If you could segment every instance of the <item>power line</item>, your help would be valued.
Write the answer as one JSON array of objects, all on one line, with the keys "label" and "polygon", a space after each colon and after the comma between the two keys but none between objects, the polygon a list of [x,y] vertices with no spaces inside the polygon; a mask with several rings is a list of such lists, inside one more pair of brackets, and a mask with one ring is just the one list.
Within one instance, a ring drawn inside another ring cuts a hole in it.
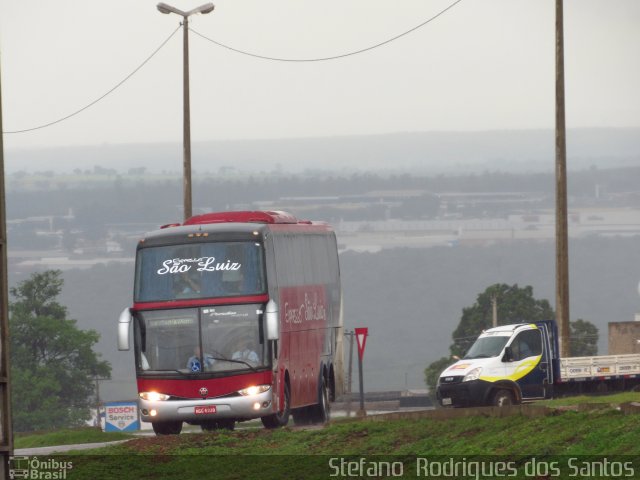
[{"label": "power line", "polygon": [[1,132],[4,134],[13,134],[30,132],[48,127],[64,121],[77,115],[91,107],[112,93],[121,86],[128,80],[153,58],[165,45],[182,26],[178,26],[160,45],[159,47],[155,49],[151,55],[146,58],[143,62],[121,81],[101,96],[95,100],[74,112],[56,120],[35,127],[19,130]]},{"label": "power line", "polygon": [[[448,11],[463,0],[455,0],[453,3],[435,15],[406,31],[391,38],[365,48],[350,52],[332,56],[319,58],[297,59],[292,59],[264,56],[241,50],[218,42],[190,28],[188,29],[196,35],[219,46],[241,54],[265,60],[287,62],[314,62],[334,60],[355,55],[369,51],[390,43],[415,31],[428,24]],[[175,34],[181,28],[181,24],[162,42],[158,48],[135,69],[121,81],[101,96],[83,107],[59,119],[37,126],[25,129],[9,131],[3,131],[2,134],[14,134],[30,132],[45,128],[60,123],[73,117],[81,113],[96,104],[119,88],[144,66],[156,55]]]},{"label": "power line", "polygon": [[191,28],[189,30],[202,38],[216,45],[240,54],[264,60],[284,62],[316,62],[334,60],[352,56],[372,50],[390,43],[415,31],[428,24],[442,15],[462,1],[463,0],[456,0],[450,5],[435,15],[412,28],[400,34],[386,40],[362,49],[332,56],[316,58],[298,58],[300,59],[272,57],[253,53],[235,48],[212,39],[202,34]]}]

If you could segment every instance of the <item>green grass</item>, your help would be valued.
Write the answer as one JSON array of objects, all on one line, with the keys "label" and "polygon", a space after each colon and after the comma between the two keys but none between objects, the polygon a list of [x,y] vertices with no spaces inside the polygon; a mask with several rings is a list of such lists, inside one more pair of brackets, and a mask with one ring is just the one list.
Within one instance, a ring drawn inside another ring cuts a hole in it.
[{"label": "green grass", "polygon": [[48,446],[77,444],[106,442],[133,438],[131,434],[116,432],[103,432],[95,428],[88,428],[68,429],[52,432],[16,433],[14,437],[14,448],[18,449],[43,447]]},{"label": "green grass", "polygon": [[415,457],[473,459],[522,461],[523,456],[545,459],[574,457],[583,458],[588,455],[621,456],[631,462],[640,457],[640,443],[636,440],[640,427],[640,415],[625,415],[611,408],[587,412],[559,411],[549,416],[534,418],[515,416],[502,418],[470,417],[448,420],[431,419],[383,421],[339,421],[323,429],[309,430],[286,429],[187,434],[178,436],[138,438],[116,446],[66,456],[75,464],[70,478],[118,479],[123,478],[180,478],[186,480],[208,478],[206,474],[214,469],[218,478],[330,478],[329,459],[333,457],[358,459],[362,457],[406,462],[409,466]]},{"label": "green grass", "polygon": [[[608,406],[587,411],[553,410],[550,415],[532,418],[520,415],[500,418],[480,416],[441,420],[425,418],[411,420],[359,421],[342,419],[322,428],[305,430],[290,428],[275,430],[256,429],[184,434],[179,436],[137,437],[123,444],[89,451],[79,451],[54,458],[74,463],[66,478],[73,479],[170,479],[199,480],[206,478],[230,479],[311,478],[331,478],[330,459],[402,462],[406,478],[415,478],[416,458],[427,458],[431,461],[493,462],[508,461],[521,468],[534,456],[538,462],[564,462],[565,466],[561,476],[527,476],[523,474],[512,478],[611,478],[611,474],[599,477],[590,471],[581,475],[567,475],[566,462],[571,458],[587,462],[593,455],[631,463],[636,478],[640,478],[640,444],[637,439],[640,428],[640,415],[626,415],[616,409],[616,404],[640,400],[640,393],[604,396],[584,399],[576,398],[555,400],[544,405],[569,406],[590,402],[602,403]],[[70,431],[61,435],[74,438],[70,443],[84,443],[79,431]],[[105,434],[93,432],[92,438],[105,441]],[[49,441],[62,442],[49,435]]]},{"label": "green grass", "polygon": [[578,396],[561,398],[536,402],[536,404],[552,407],[569,406],[591,403],[618,405],[622,403],[633,402],[640,402],[640,392],[624,392],[620,393],[606,395]]}]

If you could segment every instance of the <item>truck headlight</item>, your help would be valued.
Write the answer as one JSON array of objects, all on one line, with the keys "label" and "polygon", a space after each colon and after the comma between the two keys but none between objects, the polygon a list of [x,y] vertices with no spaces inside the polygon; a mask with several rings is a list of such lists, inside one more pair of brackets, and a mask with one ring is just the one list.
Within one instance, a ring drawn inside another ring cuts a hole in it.
[{"label": "truck headlight", "polygon": [[170,396],[170,395],[160,393],[152,391],[150,392],[143,392],[139,393],[139,397],[144,400],[155,402],[158,401],[164,401],[169,400]]},{"label": "truck headlight", "polygon": [[482,371],[482,367],[479,367],[472,369],[468,374],[467,373],[463,379],[463,382],[471,381],[476,380],[479,378]]},{"label": "truck headlight", "polygon": [[254,386],[248,387],[244,389],[239,390],[238,393],[243,396],[251,396],[259,394],[267,391],[272,387],[269,385],[257,385],[259,386]]}]

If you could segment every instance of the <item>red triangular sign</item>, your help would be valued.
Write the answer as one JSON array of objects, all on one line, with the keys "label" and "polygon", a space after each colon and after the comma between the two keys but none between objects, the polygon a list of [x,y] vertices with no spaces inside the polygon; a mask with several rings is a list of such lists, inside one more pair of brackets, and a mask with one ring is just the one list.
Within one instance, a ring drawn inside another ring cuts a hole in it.
[{"label": "red triangular sign", "polygon": [[358,354],[360,359],[364,358],[363,357],[366,344],[366,340],[368,335],[368,328],[355,328],[355,332],[358,349]]}]

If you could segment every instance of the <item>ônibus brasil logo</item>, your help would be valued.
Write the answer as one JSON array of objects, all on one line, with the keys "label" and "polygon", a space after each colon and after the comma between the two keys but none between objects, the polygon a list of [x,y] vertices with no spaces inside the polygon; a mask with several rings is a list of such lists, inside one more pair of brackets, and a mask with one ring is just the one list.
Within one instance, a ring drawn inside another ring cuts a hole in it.
[{"label": "\u00f4nibus brasil logo", "polygon": [[9,464],[9,474],[11,479],[55,480],[63,480],[67,478],[67,474],[73,467],[73,462],[67,461],[62,461],[51,458],[41,459],[37,457],[19,456],[10,457]]}]

